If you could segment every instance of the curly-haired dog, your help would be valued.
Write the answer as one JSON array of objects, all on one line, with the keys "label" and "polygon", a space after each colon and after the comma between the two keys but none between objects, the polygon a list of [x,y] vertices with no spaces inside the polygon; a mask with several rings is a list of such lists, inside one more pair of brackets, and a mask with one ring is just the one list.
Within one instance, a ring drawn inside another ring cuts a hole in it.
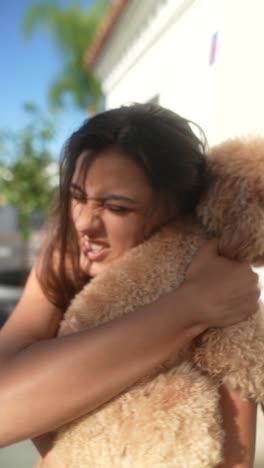
[{"label": "curly-haired dog", "polygon": [[[219,386],[223,382],[258,402],[264,402],[264,320],[260,311],[245,322],[223,329],[208,330],[188,348],[126,392],[92,413],[75,421],[59,430],[55,439],[54,448],[59,459],[72,468],[92,467],[147,468],[213,468],[220,462],[224,437],[219,408]],[[61,335],[96,326],[124,314],[131,313],[144,304],[151,303],[162,294],[179,286],[184,279],[186,271],[197,251],[209,237],[218,237],[221,254],[236,259],[245,259],[259,265],[264,264],[264,139],[258,138],[230,140],[214,148],[208,158],[208,188],[197,209],[196,219],[181,219],[163,228],[144,243],[132,249],[115,263],[115,268],[105,270],[91,281],[74,299],[66,314],[60,330]]]}]

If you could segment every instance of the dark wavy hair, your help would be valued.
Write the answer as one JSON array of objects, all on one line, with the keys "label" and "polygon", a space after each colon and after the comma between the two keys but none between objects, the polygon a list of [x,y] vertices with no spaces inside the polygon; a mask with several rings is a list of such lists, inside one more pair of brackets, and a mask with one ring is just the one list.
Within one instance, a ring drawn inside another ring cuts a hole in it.
[{"label": "dark wavy hair", "polygon": [[194,124],[169,110],[153,104],[133,104],[101,113],[85,121],[81,127],[71,135],[64,147],[60,164],[60,184],[52,214],[50,218],[47,238],[40,257],[38,275],[42,288],[49,299],[60,308],[65,309],[72,298],[89,279],[82,274],[79,267],[79,259],[80,253],[76,234],[70,212],[70,195],[69,190],[78,157],[85,151],[85,157],[84,176],[89,167],[90,162],[103,151],[109,148],[115,149],[136,161],[142,169],[157,194],[163,194],[176,208],[179,216],[193,213],[205,187],[206,181],[205,171],[206,165],[206,139],[200,127],[196,126],[200,133],[200,139],[192,130],[190,124]]}]

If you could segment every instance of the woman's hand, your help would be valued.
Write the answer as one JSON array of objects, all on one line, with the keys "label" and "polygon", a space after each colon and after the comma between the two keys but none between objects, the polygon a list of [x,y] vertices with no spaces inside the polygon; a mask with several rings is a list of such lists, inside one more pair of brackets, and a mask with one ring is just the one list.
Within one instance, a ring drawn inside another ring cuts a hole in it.
[{"label": "woman's hand", "polygon": [[257,311],[259,307],[260,290],[258,286],[258,275],[252,271],[250,264],[247,262],[238,262],[232,261],[218,255],[217,248],[217,241],[213,240],[208,242],[197,254],[187,272],[186,278],[184,286],[190,287],[190,292],[196,304],[197,318],[209,327],[223,327],[231,325],[244,320]]}]

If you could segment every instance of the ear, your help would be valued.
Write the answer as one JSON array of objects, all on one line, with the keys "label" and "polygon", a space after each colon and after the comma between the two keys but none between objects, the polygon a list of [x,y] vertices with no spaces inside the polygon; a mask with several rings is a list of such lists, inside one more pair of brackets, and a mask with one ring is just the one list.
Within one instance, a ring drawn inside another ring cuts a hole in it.
[{"label": "ear", "polygon": [[227,141],[213,148],[208,156],[207,173],[207,189],[199,204],[197,211],[198,217],[210,235],[219,237],[220,253],[231,258],[247,260],[259,265],[264,265],[264,137],[237,139]]}]

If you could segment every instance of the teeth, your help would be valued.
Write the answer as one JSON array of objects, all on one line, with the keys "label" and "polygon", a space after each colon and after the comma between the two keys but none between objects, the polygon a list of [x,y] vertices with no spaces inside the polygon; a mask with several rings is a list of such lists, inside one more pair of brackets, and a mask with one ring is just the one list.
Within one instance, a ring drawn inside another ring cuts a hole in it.
[{"label": "teeth", "polygon": [[97,252],[103,249],[103,246],[98,245],[94,244],[90,244],[90,249],[93,251]]},{"label": "teeth", "polygon": [[97,252],[101,251],[104,247],[102,245],[94,244],[90,242],[87,240],[86,239],[85,244],[86,248],[91,250],[95,252]]}]

